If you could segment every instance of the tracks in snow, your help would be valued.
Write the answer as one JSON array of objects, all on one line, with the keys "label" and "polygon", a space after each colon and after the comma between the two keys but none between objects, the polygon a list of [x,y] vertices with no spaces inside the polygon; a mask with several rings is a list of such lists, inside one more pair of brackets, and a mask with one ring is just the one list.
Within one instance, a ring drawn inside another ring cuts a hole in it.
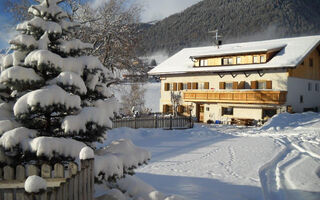
[{"label": "tracks in snow", "polygon": [[[303,199],[303,195],[310,195],[305,192],[299,192],[299,188],[297,188],[296,183],[291,179],[293,178],[291,170],[295,167],[302,163],[304,159],[310,158],[320,163],[320,157],[319,155],[308,150],[299,145],[289,141],[286,137],[279,140],[275,139],[278,141],[284,146],[283,150],[269,162],[267,163],[259,169],[259,175],[263,193],[265,200],[295,199]],[[315,193],[314,195],[316,196],[319,194]],[[313,197],[311,193],[311,198]]]}]

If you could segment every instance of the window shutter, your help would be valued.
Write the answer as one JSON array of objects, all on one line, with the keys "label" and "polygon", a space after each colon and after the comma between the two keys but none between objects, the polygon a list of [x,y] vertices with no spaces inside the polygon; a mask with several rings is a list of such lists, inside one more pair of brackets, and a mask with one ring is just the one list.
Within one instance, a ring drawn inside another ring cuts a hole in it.
[{"label": "window shutter", "polygon": [[183,107],[184,106],[180,105],[178,107],[178,113],[183,113]]},{"label": "window shutter", "polygon": [[251,89],[258,89],[258,81],[251,81]]},{"label": "window shutter", "polygon": [[191,89],[191,83],[189,81],[187,84],[187,89]]},{"label": "window shutter", "polygon": [[192,85],[192,89],[198,89],[198,83],[197,82],[193,82]]},{"label": "window shutter", "polygon": [[177,83],[173,83],[173,91],[177,91]]},{"label": "window shutter", "polygon": [[219,89],[225,89],[225,82],[220,82],[219,85]]},{"label": "window shutter", "polygon": [[232,90],[233,89],[238,89],[238,82],[233,82]]},{"label": "window shutter", "polygon": [[171,85],[169,83],[165,83],[164,87],[164,91],[169,91],[169,87]]},{"label": "window shutter", "polygon": [[209,89],[209,82],[205,82],[204,85],[204,89]]},{"label": "window shutter", "polygon": [[272,89],[272,81],[267,81],[266,84],[266,89]]},{"label": "window shutter", "polygon": [[238,86],[238,89],[245,89],[245,81],[241,81]]},{"label": "window shutter", "polygon": [[183,90],[183,83],[178,83],[178,91]]},{"label": "window shutter", "polygon": [[168,111],[169,113],[173,113],[173,105],[168,105]]},{"label": "window shutter", "polygon": [[163,113],[168,113],[168,105],[163,105]]}]

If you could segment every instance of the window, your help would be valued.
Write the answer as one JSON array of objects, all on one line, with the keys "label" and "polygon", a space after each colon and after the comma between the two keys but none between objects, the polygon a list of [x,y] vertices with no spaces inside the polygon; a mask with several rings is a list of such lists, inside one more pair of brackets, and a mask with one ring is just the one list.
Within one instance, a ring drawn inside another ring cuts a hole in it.
[{"label": "window", "polygon": [[225,85],[225,89],[233,89],[233,82],[226,82]]},{"label": "window", "polygon": [[260,63],[262,63],[266,62],[265,56],[260,56]]},{"label": "window", "polygon": [[237,57],[236,60],[236,64],[241,64],[241,57]]},{"label": "window", "polygon": [[300,95],[300,103],[303,103],[304,99],[303,101],[303,95]]},{"label": "window", "polygon": [[315,91],[319,92],[319,84],[317,82],[315,85]]},{"label": "window", "polygon": [[187,83],[183,83],[183,90],[187,90],[188,88]]},{"label": "window", "polygon": [[173,83],[170,83],[169,86],[169,90],[172,91],[173,89]]},{"label": "window", "polygon": [[231,58],[223,58],[222,61],[222,65],[229,65],[233,64],[233,59]]},{"label": "window", "polygon": [[312,67],[313,67],[313,59],[311,57],[309,60],[309,66]]},{"label": "window", "polygon": [[233,115],[233,107],[222,107],[222,115]]},{"label": "window", "polygon": [[308,91],[311,91],[312,89],[312,83],[308,83]]},{"label": "window", "polygon": [[206,59],[201,59],[200,62],[200,66],[208,66],[208,60]]},{"label": "window", "polygon": [[267,89],[267,86],[266,81],[258,81],[258,89]]},{"label": "window", "polygon": [[199,89],[204,89],[204,83],[199,83],[198,88]]},{"label": "window", "polygon": [[258,56],[253,56],[253,63],[259,63],[259,59]]},{"label": "window", "polygon": [[304,61],[300,64],[303,65],[304,65]]},{"label": "window", "polygon": [[206,111],[210,111],[210,108],[208,107],[206,107]]}]

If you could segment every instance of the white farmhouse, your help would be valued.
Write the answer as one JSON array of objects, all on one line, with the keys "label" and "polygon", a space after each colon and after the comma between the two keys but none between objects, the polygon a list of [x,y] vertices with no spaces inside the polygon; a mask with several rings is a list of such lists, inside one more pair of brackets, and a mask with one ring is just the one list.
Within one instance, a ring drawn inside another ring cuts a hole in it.
[{"label": "white farmhouse", "polygon": [[183,115],[188,115],[192,107],[192,113],[200,122],[217,121],[228,121],[248,123],[254,120],[265,120],[277,113],[286,111],[291,112],[300,112],[312,110],[316,111],[320,109],[320,35],[312,36],[261,41],[204,47],[183,49],[150,71],[149,75],[157,75],[161,77],[161,89],[160,110],[165,113],[173,112],[172,104],[170,100],[171,91],[181,94],[181,99],[176,110]]}]

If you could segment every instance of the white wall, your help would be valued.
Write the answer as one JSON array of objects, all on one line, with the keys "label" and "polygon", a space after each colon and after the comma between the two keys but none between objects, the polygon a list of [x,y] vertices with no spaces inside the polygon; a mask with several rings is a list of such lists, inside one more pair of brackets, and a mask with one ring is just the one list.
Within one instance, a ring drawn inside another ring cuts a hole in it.
[{"label": "white wall", "polygon": [[[287,101],[286,105],[291,105],[292,107],[294,112],[303,112],[303,109],[306,108],[318,107],[319,111],[320,109],[320,81],[311,80],[298,78],[290,77],[288,79],[288,88]],[[318,91],[315,91],[315,85],[317,82],[319,86]],[[308,91],[308,83],[311,83],[311,91]],[[303,103],[300,103],[300,95],[304,96],[303,97]]]}]

